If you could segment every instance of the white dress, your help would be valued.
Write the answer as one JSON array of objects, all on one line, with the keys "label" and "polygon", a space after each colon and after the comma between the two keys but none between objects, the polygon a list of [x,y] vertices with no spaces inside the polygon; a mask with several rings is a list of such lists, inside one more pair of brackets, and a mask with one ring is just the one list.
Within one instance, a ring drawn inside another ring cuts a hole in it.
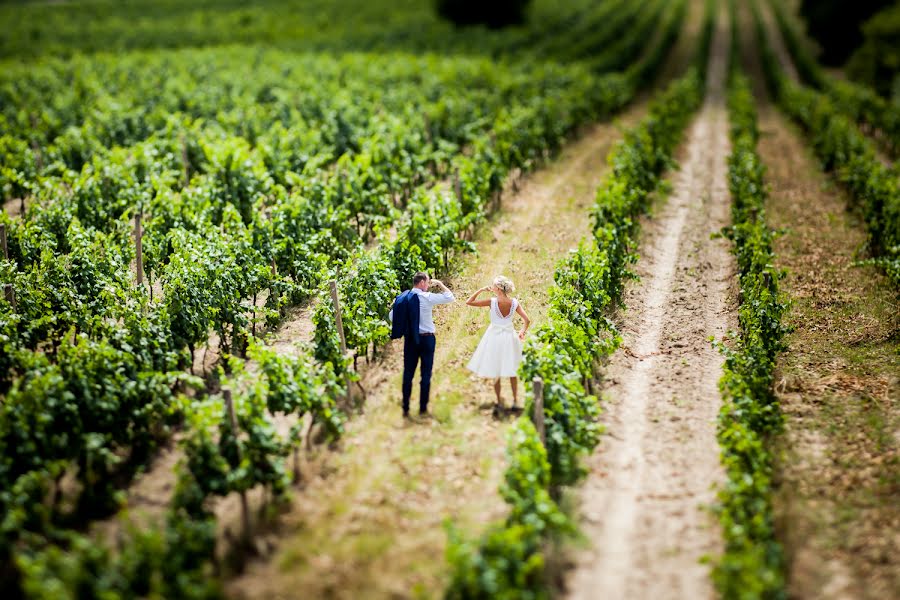
[{"label": "white dress", "polygon": [[491,378],[506,377],[515,377],[522,358],[522,343],[513,325],[513,321],[518,305],[517,300],[513,299],[508,315],[504,316],[501,312],[496,298],[492,298],[490,308],[490,325],[482,338],[467,367],[479,376]]}]

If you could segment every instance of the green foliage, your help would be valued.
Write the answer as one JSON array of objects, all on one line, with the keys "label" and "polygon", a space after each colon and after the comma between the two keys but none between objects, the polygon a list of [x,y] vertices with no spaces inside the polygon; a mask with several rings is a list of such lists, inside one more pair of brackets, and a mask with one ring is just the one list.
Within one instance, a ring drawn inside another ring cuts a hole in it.
[{"label": "green foliage", "polygon": [[885,8],[873,16],[862,26],[863,42],[850,58],[847,64],[847,73],[849,77],[875,90],[883,97],[890,99],[896,114],[897,104],[900,100],[900,36],[900,6],[896,4]]},{"label": "green foliage", "polygon": [[115,551],[81,534],[67,532],[59,542],[25,549],[16,556],[16,563],[22,575],[22,590],[27,597],[39,600],[93,598],[127,599],[150,598],[181,598],[195,600],[211,600],[222,597],[222,592],[211,576],[212,566],[209,560],[215,538],[215,529],[213,521],[188,519],[174,512],[169,516],[163,530],[142,531],[130,526],[119,550]]},{"label": "green foliage", "polygon": [[[806,83],[824,92],[833,104],[833,110],[860,124],[875,141],[888,152],[895,156],[900,152],[900,111],[895,104],[878,94],[872,85],[860,85],[851,81],[837,79],[827,74],[821,69],[796,29],[790,21],[784,9],[779,3],[770,0],[781,31],[800,74]],[[891,50],[885,49],[884,60],[890,61]],[[890,91],[882,89],[881,94],[889,97]],[[890,17],[883,17],[889,22]]]},{"label": "green foliage", "polygon": [[[865,222],[869,236],[869,249],[874,262],[882,266],[893,283],[900,285],[900,186],[895,171],[880,161],[874,146],[828,96],[792,81],[782,73],[770,48],[764,42],[762,51],[767,80],[772,88],[782,109],[806,131],[815,152],[825,169],[831,171],[837,180],[847,188]],[[760,39],[766,40],[765,30],[757,13],[757,28]]]},{"label": "green foliage", "polygon": [[491,28],[499,28],[523,23],[527,17],[528,6],[531,4],[531,0],[500,0],[488,3],[469,0],[436,0],[436,9],[439,15],[457,25],[468,25],[483,24]]},{"label": "green foliage", "polygon": [[784,274],[774,267],[773,233],[766,224],[764,209],[767,193],[764,181],[764,168],[755,149],[759,135],[753,96],[748,80],[732,66],[728,102],[731,125],[732,153],[728,160],[733,224],[724,231],[733,242],[738,265],[741,295],[739,314],[740,333],[733,348],[720,346],[725,355],[724,373],[719,384],[723,397],[717,432],[726,479],[718,494],[718,512],[726,545],[724,554],[716,561],[713,578],[721,595],[727,598],[786,598],[783,549],[775,537],[772,506],[773,462],[766,441],[781,428],[782,417],[772,389],[775,361],[783,346],[782,338],[787,331],[781,320],[787,306],[779,295],[777,282]]},{"label": "green foliage", "polygon": [[863,40],[859,27],[877,11],[891,5],[891,0],[862,0],[854,2],[848,2],[840,0],[801,0],[800,5],[800,12],[808,24],[809,33],[822,47],[822,59],[827,64],[837,66],[844,62]]}]

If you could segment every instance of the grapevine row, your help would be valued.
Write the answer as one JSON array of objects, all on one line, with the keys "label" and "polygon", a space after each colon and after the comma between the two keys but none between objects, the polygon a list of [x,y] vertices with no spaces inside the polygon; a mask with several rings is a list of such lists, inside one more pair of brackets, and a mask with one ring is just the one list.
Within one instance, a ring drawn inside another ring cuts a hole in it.
[{"label": "grapevine row", "polygon": [[763,64],[769,86],[780,107],[805,130],[824,168],[833,173],[838,181],[846,187],[865,221],[869,239],[869,250],[874,257],[874,262],[882,266],[894,284],[900,284],[900,182],[895,171],[880,161],[874,145],[828,96],[791,80],[781,69],[770,47],[758,6],[754,3],[757,34],[762,46]]},{"label": "grapevine row", "polygon": [[765,215],[766,191],[763,165],[756,151],[759,134],[753,96],[749,83],[736,64],[732,62],[728,94],[732,149],[728,162],[729,185],[732,201],[732,225],[723,231],[733,243],[733,251],[737,259],[740,286],[739,333],[733,347],[720,346],[726,357],[719,386],[723,397],[717,432],[726,479],[718,494],[718,512],[725,542],[725,551],[715,564],[713,578],[722,598],[779,598],[785,595],[783,551],[775,536],[772,506],[773,462],[768,449],[768,439],[781,429],[782,418],[773,390],[773,377],[776,357],[783,348],[782,338],[787,330],[781,320],[787,306],[778,291],[778,282],[784,274],[776,267],[772,245],[775,234],[767,225]]},{"label": "grapevine row", "polygon": [[769,5],[774,13],[778,27],[801,77],[805,83],[825,93],[833,103],[835,109],[865,128],[884,149],[896,158],[900,152],[900,112],[889,100],[882,97],[869,87],[847,80],[840,80],[824,72],[805,44],[801,35],[790,20],[783,6],[777,2],[769,0]]}]

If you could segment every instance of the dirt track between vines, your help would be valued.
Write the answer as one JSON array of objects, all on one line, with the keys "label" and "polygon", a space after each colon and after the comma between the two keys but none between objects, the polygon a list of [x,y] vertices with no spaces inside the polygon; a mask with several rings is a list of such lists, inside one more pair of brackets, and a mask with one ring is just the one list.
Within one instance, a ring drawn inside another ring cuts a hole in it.
[{"label": "dirt track between vines", "polygon": [[735,268],[727,240],[709,238],[730,222],[726,159],[729,153],[728,122],[724,93],[729,35],[721,18],[714,38],[704,105],[690,127],[678,158],[682,169],[674,177],[674,191],[655,215],[643,221],[638,272],[642,278],[626,287],[626,310],[618,322],[625,341],[607,368],[605,425],[608,433],[591,459],[589,476],[580,493],[581,524],[587,547],[577,552],[567,586],[569,598],[681,599],[714,598],[708,567],[700,563],[701,558],[721,550],[719,526],[705,508],[716,499],[713,486],[723,481],[715,432],[720,399],[717,387],[723,360],[708,338],[722,339],[736,324]]}]

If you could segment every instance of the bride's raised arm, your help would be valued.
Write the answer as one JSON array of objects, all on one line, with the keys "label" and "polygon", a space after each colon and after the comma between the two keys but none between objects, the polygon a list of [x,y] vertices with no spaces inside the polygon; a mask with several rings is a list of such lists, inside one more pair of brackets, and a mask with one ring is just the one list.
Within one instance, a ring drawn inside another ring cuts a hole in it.
[{"label": "bride's raised arm", "polygon": [[477,298],[481,293],[486,291],[490,291],[491,287],[483,287],[475,292],[467,299],[466,304],[470,306],[479,307],[486,307],[490,306],[490,299],[484,300],[478,300]]}]

